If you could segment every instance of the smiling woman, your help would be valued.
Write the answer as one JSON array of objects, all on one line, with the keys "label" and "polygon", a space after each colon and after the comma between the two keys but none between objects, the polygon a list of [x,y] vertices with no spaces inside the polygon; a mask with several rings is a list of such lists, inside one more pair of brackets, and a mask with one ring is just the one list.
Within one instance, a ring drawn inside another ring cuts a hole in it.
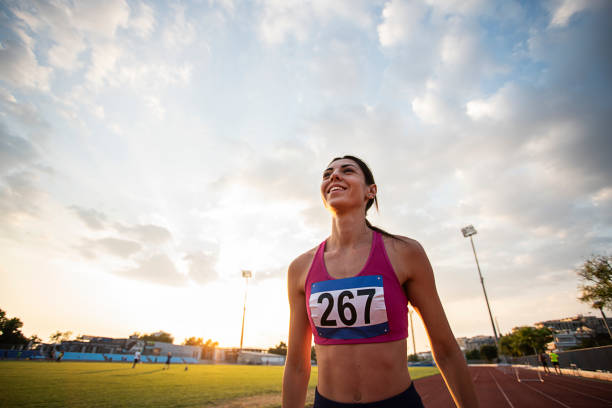
[{"label": "smiling woman", "polygon": [[411,379],[407,367],[407,303],[411,303],[425,323],[433,352],[457,406],[476,407],[477,402],[466,364],[448,323],[437,293],[432,270],[424,251],[418,242],[406,237],[391,234],[372,226],[366,218],[367,212],[376,202],[377,187],[371,171],[361,159],[353,156],[344,156],[332,160],[323,173],[321,192],[324,204],[332,215],[332,233],[324,242],[296,258],[289,267],[288,282],[290,309],[289,345],[283,383],[283,408],[303,407],[310,373],[310,352],[312,335],[315,341],[319,375],[314,407],[424,407]]}]

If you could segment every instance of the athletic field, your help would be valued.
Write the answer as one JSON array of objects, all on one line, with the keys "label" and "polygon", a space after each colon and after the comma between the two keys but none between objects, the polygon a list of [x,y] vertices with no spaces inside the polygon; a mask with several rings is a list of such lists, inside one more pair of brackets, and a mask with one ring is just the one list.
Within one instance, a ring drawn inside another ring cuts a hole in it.
[{"label": "athletic field", "polygon": [[[131,363],[42,362],[28,361],[1,361],[0,366],[0,407],[183,407],[279,407],[283,367],[275,366],[209,365],[189,365],[186,371],[184,365],[174,364],[166,371],[163,364],[141,364],[132,370]],[[411,367],[410,372],[413,379],[429,376],[439,372],[434,367]],[[313,392],[317,378],[317,368],[313,366],[308,402],[312,404]]]}]

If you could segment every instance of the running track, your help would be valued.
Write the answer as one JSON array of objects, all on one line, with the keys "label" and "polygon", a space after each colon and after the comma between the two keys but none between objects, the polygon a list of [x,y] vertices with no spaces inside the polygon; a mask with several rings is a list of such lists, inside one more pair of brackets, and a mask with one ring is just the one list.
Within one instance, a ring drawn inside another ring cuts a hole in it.
[{"label": "running track", "polygon": [[[495,407],[504,408],[589,408],[612,407],[612,383],[572,376],[542,375],[544,382],[536,381],[517,381],[516,373],[509,367],[470,367],[469,372],[472,377],[481,408]],[[415,380],[415,385],[421,397],[426,408],[440,408],[455,407],[450,395],[440,375]],[[538,379],[537,372],[520,367],[519,372],[519,379]]]}]

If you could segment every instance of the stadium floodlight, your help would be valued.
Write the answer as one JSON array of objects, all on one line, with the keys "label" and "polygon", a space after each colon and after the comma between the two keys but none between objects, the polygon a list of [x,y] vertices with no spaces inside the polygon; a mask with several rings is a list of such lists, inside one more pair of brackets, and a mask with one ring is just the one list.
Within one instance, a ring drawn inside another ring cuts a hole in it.
[{"label": "stadium floodlight", "polygon": [[240,350],[242,350],[243,346],[243,341],[244,327],[246,308],[247,293],[248,287],[248,279],[252,277],[252,272],[249,270],[242,270],[242,277],[246,279],[245,295],[244,300],[243,316],[242,321],[241,337],[240,342]]},{"label": "stadium floodlight", "polygon": [[484,295],[486,303],[492,326],[494,335],[495,344],[499,351],[498,342],[498,335],[495,326],[490,307],[485,287],[483,278],[481,272],[472,237],[474,234],[475,236],[477,232],[473,225],[469,225],[461,229],[461,231],[464,237],[469,237],[475,258],[478,272]]}]

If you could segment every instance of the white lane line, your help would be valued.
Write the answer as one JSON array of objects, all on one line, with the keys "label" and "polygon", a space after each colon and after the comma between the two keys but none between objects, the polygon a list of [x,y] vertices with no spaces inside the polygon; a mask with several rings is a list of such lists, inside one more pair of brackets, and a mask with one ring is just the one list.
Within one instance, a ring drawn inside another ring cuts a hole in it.
[{"label": "white lane line", "polygon": [[562,385],[555,384],[549,381],[547,384],[551,385],[567,390],[595,399],[605,402],[612,405],[612,401],[608,400],[585,393],[581,392],[569,387]]},{"label": "white lane line", "polygon": [[545,393],[541,391],[536,389],[537,388],[532,387],[525,383],[520,383],[523,385],[535,391],[561,405],[564,407],[568,408],[572,408],[571,407],[552,397]]},{"label": "white lane line", "polygon": [[514,408],[513,404],[510,401],[508,397],[504,392],[499,384],[491,372],[489,372],[489,373],[493,379],[497,386],[499,390],[502,394],[508,403],[511,408]]},{"label": "white lane line", "polygon": [[[555,376],[550,378],[554,378],[556,381],[561,382],[569,383],[573,385],[579,386],[605,392],[609,392],[612,390],[608,387],[599,387],[595,385],[604,385],[598,380],[594,380],[589,378],[579,377],[559,376]],[[580,384],[576,383],[580,382]]]}]

